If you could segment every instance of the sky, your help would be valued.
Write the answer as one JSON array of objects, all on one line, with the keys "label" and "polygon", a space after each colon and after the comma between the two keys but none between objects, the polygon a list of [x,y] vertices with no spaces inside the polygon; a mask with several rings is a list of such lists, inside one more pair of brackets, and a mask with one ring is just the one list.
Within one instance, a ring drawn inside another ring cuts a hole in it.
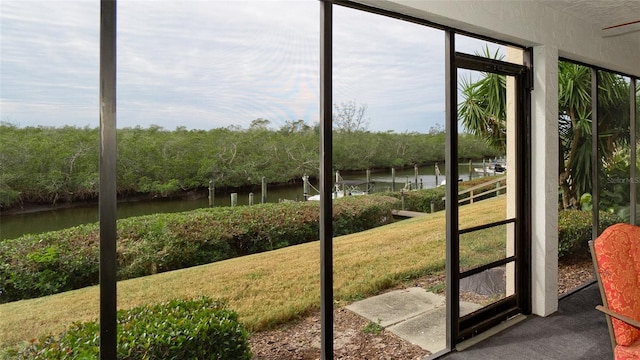
[{"label": "sky", "polygon": [[[223,1],[179,0],[119,0],[117,18],[117,128],[157,125],[169,130],[181,126],[191,129],[208,129],[233,126],[247,128],[253,119],[269,119],[271,128],[277,129],[290,121],[303,120],[311,125],[319,122],[319,4],[318,0],[272,1],[227,0]],[[19,126],[59,126],[99,127],[99,2],[95,0],[0,0],[0,121]],[[424,132],[444,124],[444,33],[439,30],[334,5],[333,103],[338,106],[350,102],[367,107],[365,118],[371,131]],[[457,50],[472,53],[480,51],[484,43],[466,38],[456,39]]]}]

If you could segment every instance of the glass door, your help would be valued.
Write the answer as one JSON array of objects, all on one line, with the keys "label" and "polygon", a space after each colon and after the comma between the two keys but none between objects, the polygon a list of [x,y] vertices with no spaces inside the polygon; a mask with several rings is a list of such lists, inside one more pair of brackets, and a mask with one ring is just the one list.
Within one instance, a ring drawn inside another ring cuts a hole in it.
[{"label": "glass door", "polygon": [[456,344],[518,314],[529,312],[530,302],[527,224],[528,201],[526,195],[529,164],[529,158],[526,154],[528,133],[528,127],[525,112],[526,67],[493,59],[459,53],[455,53],[455,69],[458,81],[457,96],[457,140],[454,141],[458,154],[469,153],[462,148],[473,139],[487,142],[491,149],[491,154],[477,154],[472,158],[458,159],[458,163],[468,164],[468,171],[454,174],[458,181],[451,182],[452,194],[459,194],[450,204],[457,207],[457,220],[450,224],[452,290],[451,309]]}]

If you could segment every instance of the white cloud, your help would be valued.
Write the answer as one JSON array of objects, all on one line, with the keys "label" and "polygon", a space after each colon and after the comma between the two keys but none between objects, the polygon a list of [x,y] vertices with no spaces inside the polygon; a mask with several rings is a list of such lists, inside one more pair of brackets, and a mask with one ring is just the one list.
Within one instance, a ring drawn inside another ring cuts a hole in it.
[{"label": "white cloud", "polygon": [[[319,121],[319,3],[315,0],[287,1],[156,1],[120,0],[117,5],[118,127],[158,125],[170,129],[183,125],[189,128],[225,127],[233,124],[245,127],[255,118],[268,118],[276,128],[291,120],[303,119],[311,123]],[[22,125],[57,125],[98,126],[99,36],[99,3],[87,0],[43,1],[3,0],[0,4],[1,57],[0,62],[0,92],[1,120]],[[426,131],[444,117],[444,36],[442,32],[406,22],[335,6],[334,17],[334,103],[353,100],[367,105],[372,130]]]}]

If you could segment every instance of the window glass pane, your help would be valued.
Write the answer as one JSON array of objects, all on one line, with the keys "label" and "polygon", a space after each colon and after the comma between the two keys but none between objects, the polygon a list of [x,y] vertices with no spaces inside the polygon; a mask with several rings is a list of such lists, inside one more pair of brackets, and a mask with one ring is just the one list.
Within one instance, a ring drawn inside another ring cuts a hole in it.
[{"label": "window glass pane", "polygon": [[[207,296],[226,299],[248,328],[255,332],[306,315],[318,308],[319,296],[317,242],[258,254],[247,260],[216,261],[222,258],[318,240],[317,228],[309,223],[318,210],[301,204],[302,211],[284,203],[282,212],[266,205],[260,209],[262,177],[268,181],[267,202],[302,199],[302,175],[317,176],[318,164],[319,13],[317,1],[296,2],[232,1],[161,3],[124,1],[118,2],[118,195],[123,202],[118,205],[118,216],[148,215],[119,222],[119,266],[121,278],[133,273],[140,278],[119,283],[118,304],[124,308],[176,298]],[[3,212],[0,236],[16,237],[25,233],[64,229],[53,238],[60,242],[76,234],[81,247],[51,245],[32,252],[32,259],[52,262],[59,256],[78,269],[75,274],[46,271],[39,276],[61,282],[35,284],[56,293],[65,278],[81,283],[81,276],[97,280],[97,224],[77,229],[68,227],[97,220],[98,140],[99,3],[93,2],[1,2],[2,122],[0,130],[0,199],[4,200],[5,180],[21,194],[33,197],[46,206],[71,205],[73,212],[55,210],[46,220],[37,214],[21,216],[20,229],[12,233]],[[11,329],[9,339],[2,332],[0,338],[14,343],[61,331],[72,322],[98,318],[97,287],[80,290],[64,307],[50,303],[48,298],[29,302],[28,313],[0,310],[0,329]],[[229,226],[241,233],[249,228],[259,229],[247,238],[225,239],[224,234],[234,233]],[[304,237],[286,235],[291,224],[312,229]],[[255,206],[228,208],[232,191],[238,194],[238,205],[247,205],[253,191]],[[215,209],[208,209],[209,181],[215,181]],[[168,270],[200,264],[187,275],[178,275]],[[296,350],[299,354],[320,351],[310,345]],[[266,343],[264,350],[284,347]],[[27,197],[17,201],[18,207],[30,201]],[[268,234],[262,232],[267,226],[276,230]],[[80,249],[82,256],[65,253]],[[305,344],[320,342],[317,335]],[[50,235],[42,234],[37,239],[50,239]],[[50,309],[68,312],[62,315]]]},{"label": "window glass pane", "polygon": [[458,52],[485,57],[493,58],[520,65],[523,65],[523,51],[521,48],[503,45],[493,42],[464,35],[457,34],[455,35],[456,51]]},{"label": "window glass pane", "polygon": [[513,255],[506,250],[510,241],[509,247],[513,248],[514,230],[514,224],[504,224],[495,226],[485,229],[460,234],[460,271],[463,272]]},{"label": "window glass pane", "polygon": [[469,314],[474,311],[503,299],[509,295],[513,295],[515,287],[515,276],[508,276],[509,268],[513,268],[513,263],[505,264],[507,265],[495,267],[462,279],[460,281],[459,304],[461,317]]},{"label": "window glass pane", "polygon": [[[0,210],[0,265],[3,269],[0,278],[0,337],[3,347],[22,344],[31,339],[61,331],[74,320],[85,320],[97,316],[98,296],[90,296],[60,305],[51,303],[48,298],[32,299],[72,288],[77,282],[84,285],[97,283],[97,251],[84,251],[98,246],[96,232],[86,236],[44,232],[98,220],[97,211],[90,212],[74,209],[59,223],[60,212],[54,209],[96,202],[98,195],[98,176],[99,138],[98,127],[99,5],[92,2],[77,2],[3,1],[0,5],[0,93]],[[69,311],[63,315],[58,314],[57,310]]]},{"label": "window glass pane", "polygon": [[[311,184],[316,187],[319,163],[319,7],[317,1],[190,1],[150,6],[151,2],[129,1],[119,5],[119,175],[119,184],[127,189],[142,189],[162,203],[181,210],[190,205],[197,209],[165,216],[151,215],[149,233],[163,238],[178,233],[182,240],[168,242],[166,251],[180,249],[180,261],[195,260],[203,265],[190,268],[189,287],[178,277],[162,282],[165,292],[153,293],[154,289],[125,286],[118,292],[122,303],[144,296],[158,300],[176,296],[188,291],[191,295],[227,299],[230,308],[238,313],[242,323],[252,331],[251,347],[255,356],[261,358],[279,358],[284,347],[292,357],[319,357],[320,334],[314,326],[319,313],[320,299],[317,203],[303,203],[303,176],[307,175]],[[299,319],[298,328],[275,332],[274,326],[290,324]],[[304,334],[304,340],[294,344],[289,341],[297,333]],[[166,225],[156,224],[157,219],[165,219]],[[125,206],[119,206],[119,213],[123,213]]]},{"label": "window glass pane", "polygon": [[560,199],[560,208],[565,210],[576,209],[591,211],[592,176],[591,168],[591,68],[565,61],[559,61],[559,111],[560,165],[559,169]]},{"label": "window glass pane", "polygon": [[[333,96],[334,108],[333,157],[338,181],[362,181],[361,187],[366,187],[367,169],[375,194],[382,193],[398,199],[394,207],[401,211],[404,197],[404,210],[427,214],[416,218],[398,217],[393,224],[383,226],[373,233],[361,233],[334,238],[335,294],[337,303],[355,311],[358,305],[381,295],[388,308],[402,309],[393,294],[416,296],[417,301],[431,304],[434,313],[420,307],[411,321],[397,321],[391,313],[359,313],[364,319],[362,326],[379,322],[385,329],[402,337],[402,329],[416,323],[424,329],[414,342],[423,348],[421,353],[415,353],[412,346],[400,358],[413,358],[442,350],[445,345],[444,269],[445,237],[444,187],[437,187],[444,179],[444,116],[444,32],[416,24],[348,8],[336,6],[334,10],[333,61]],[[334,211],[350,203],[361,201],[367,196],[351,196],[359,193],[351,191],[351,184],[338,183],[340,198],[334,200]],[[405,290],[392,291],[393,287]]]},{"label": "window glass pane", "polygon": [[599,209],[601,213],[600,218],[599,231],[618,222],[629,222],[630,208],[631,163],[630,142],[630,112],[629,79],[611,72],[598,71],[599,80],[598,103],[598,156],[601,161],[600,175],[600,194]]},{"label": "window glass pane", "polygon": [[22,214],[11,216],[3,216],[1,220],[0,239],[14,238],[27,233],[37,233],[83,223],[97,221],[97,212],[87,213],[69,210],[75,214],[61,219],[49,211],[40,211],[74,202],[97,199],[98,189],[98,116],[98,8],[87,3],[73,2],[58,6],[54,3],[41,4],[28,2],[3,2],[0,23],[2,33],[0,82],[2,88],[0,128],[0,153],[2,157],[0,184],[0,205],[4,215],[11,212]]},{"label": "window glass pane", "polygon": [[586,246],[578,247],[573,245],[578,241],[571,230],[577,221],[583,226],[584,232],[591,233],[593,212],[592,189],[592,135],[591,68],[566,61],[560,61],[558,65],[559,99],[558,110],[559,148],[560,152],[558,173],[559,179],[558,219],[559,241],[559,294],[563,294],[593,279],[590,256]]},{"label": "window glass pane", "polygon": [[[458,155],[459,159],[459,226],[462,230],[515,218],[516,214],[517,154],[517,119],[515,78],[509,76],[458,69],[459,115]],[[464,272],[514,255],[516,239],[515,224],[511,223],[459,234],[460,258],[460,271]],[[477,274],[460,279],[460,317],[515,293],[515,263],[511,262],[505,266],[494,267]],[[485,149],[472,151],[469,143],[484,144]]]}]

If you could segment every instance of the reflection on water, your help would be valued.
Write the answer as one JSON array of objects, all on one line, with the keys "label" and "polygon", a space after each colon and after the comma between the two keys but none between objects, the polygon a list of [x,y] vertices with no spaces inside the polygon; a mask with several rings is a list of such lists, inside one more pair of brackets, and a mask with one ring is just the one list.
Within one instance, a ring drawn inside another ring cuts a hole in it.
[{"label": "reflection on water", "polygon": [[[38,212],[16,215],[5,215],[0,217],[0,239],[8,239],[15,238],[28,233],[39,233],[62,229],[82,224],[98,222],[98,209],[97,204],[89,207],[81,207]],[[179,212],[208,207],[208,201],[206,197],[198,200],[171,200],[128,202],[119,203],[117,209],[118,218],[123,218],[158,213]],[[303,189],[301,184],[289,186],[269,187],[267,193],[267,202],[276,203],[280,199],[303,200]],[[444,179],[444,163],[440,168],[441,173],[436,182],[435,168],[431,166],[422,167],[418,169],[417,185],[426,188],[433,188]],[[389,191],[392,186],[392,179],[390,171],[384,172],[375,172],[371,174],[371,181],[375,183],[374,192]],[[409,181],[415,189],[416,178],[414,169],[406,169],[395,172],[395,189],[400,191]],[[230,206],[230,193],[216,193],[214,206]],[[249,192],[238,193],[238,205],[249,205]],[[468,164],[459,165],[460,176],[464,181],[469,179]],[[365,171],[360,174],[351,174],[342,176],[345,180],[366,179]],[[261,189],[258,185],[254,192],[254,203],[259,203],[261,199]],[[318,184],[311,184],[317,189]]]}]

